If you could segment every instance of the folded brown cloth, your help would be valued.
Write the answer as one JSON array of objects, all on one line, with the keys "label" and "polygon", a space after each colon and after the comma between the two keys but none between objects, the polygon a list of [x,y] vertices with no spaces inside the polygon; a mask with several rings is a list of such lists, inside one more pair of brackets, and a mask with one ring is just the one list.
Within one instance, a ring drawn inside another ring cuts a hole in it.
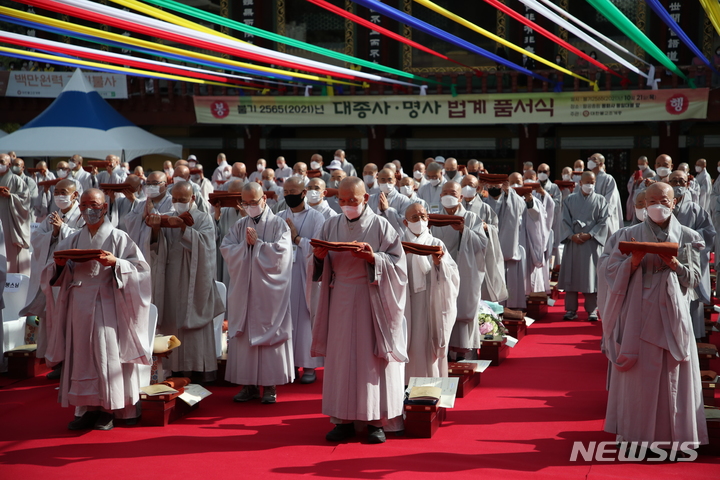
[{"label": "folded brown cloth", "polygon": [[523,320],[525,317],[525,313],[521,311],[517,310],[513,310],[506,308],[504,308],[503,315],[503,319],[506,320]]},{"label": "folded brown cloth", "polygon": [[30,174],[34,174],[39,172],[42,170],[39,168],[33,168],[27,167],[29,168],[25,168],[25,172]]},{"label": "folded brown cloth", "polygon": [[120,192],[128,189],[132,190],[133,186],[127,183],[114,184],[106,183],[102,183],[99,185],[101,190],[114,191]]},{"label": "folded brown cloth", "polygon": [[235,207],[237,203],[242,201],[242,194],[239,192],[229,192],[221,191],[219,192],[214,192],[209,194],[209,203],[212,205],[218,204],[222,207]]},{"label": "folded brown cloth", "polygon": [[716,356],[718,352],[717,348],[714,344],[704,343],[697,343],[698,355],[703,355]]},{"label": "folded brown cloth", "polygon": [[532,187],[524,186],[522,186],[514,189],[518,195],[523,196],[523,197],[529,193],[532,193],[533,189]]},{"label": "folded brown cloth", "polygon": [[58,178],[55,179],[37,182],[38,187],[39,186],[46,186],[48,187],[53,186],[60,182],[60,181],[64,179]]},{"label": "folded brown cloth", "polygon": [[191,168],[190,170],[190,174],[198,174],[202,173],[202,170],[198,168]]},{"label": "folded brown cloth", "polygon": [[417,255],[426,256],[442,253],[443,250],[441,246],[423,245],[410,242],[402,242],[403,248],[406,254],[413,254]]},{"label": "folded brown cloth", "polygon": [[636,252],[641,252],[661,255],[676,256],[678,255],[678,244],[671,242],[647,242],[621,241],[618,246],[621,253],[627,255]]},{"label": "folded brown cloth", "polygon": [[174,389],[178,390],[190,384],[192,379],[185,377],[171,377],[160,383]]},{"label": "folded brown cloth", "polygon": [[99,249],[70,249],[66,250],[61,250],[53,252],[53,257],[56,259],[60,259],[71,260],[75,262],[83,262],[91,260],[99,260],[104,255],[104,251]]},{"label": "folded brown cloth", "polygon": [[275,199],[276,197],[276,193],[273,191],[264,191],[264,195],[269,199]]},{"label": "folded brown cloth", "polygon": [[83,166],[82,169],[89,173],[92,173],[93,169],[93,167],[91,166]]},{"label": "folded brown cloth", "polygon": [[325,196],[328,197],[334,197],[338,195],[338,189],[334,188],[328,188],[327,187]]},{"label": "folded brown cloth", "polygon": [[558,180],[558,181],[553,182],[561,189],[568,189],[571,191],[573,191],[575,187],[575,182]]},{"label": "folded brown cloth", "polygon": [[508,175],[504,174],[496,174],[482,173],[478,175],[479,182],[483,183],[492,184],[502,184],[508,180]]},{"label": "folded brown cloth", "polygon": [[539,182],[524,182],[523,185],[525,187],[530,187],[534,189],[535,189],[541,186]]},{"label": "folded brown cloth", "polygon": [[714,381],[717,377],[717,372],[710,370],[701,370],[701,381]]},{"label": "folded brown cloth", "polygon": [[103,169],[110,165],[111,162],[107,161],[94,161],[90,160],[92,161],[87,161],[88,166],[93,166],[98,168],[99,169]]},{"label": "folded brown cloth", "polygon": [[429,214],[428,217],[429,217],[428,224],[431,227],[435,226],[440,227],[455,225],[464,225],[464,217],[454,215],[434,214]]},{"label": "folded brown cloth", "polygon": [[311,169],[307,171],[307,177],[310,178],[320,178],[322,177],[322,173],[321,170],[313,170]]},{"label": "folded brown cloth", "polygon": [[[178,218],[182,219],[186,226],[194,226],[194,220],[192,216],[188,211],[178,216]],[[169,220],[173,216],[164,215],[160,215],[161,219],[160,228],[177,228],[179,227],[172,227]],[[149,225],[149,216],[145,220],[146,225],[150,226]]]},{"label": "folded brown cloth", "polygon": [[317,239],[311,239],[309,244],[313,247],[322,247],[326,248],[331,251],[339,252],[354,251],[358,251],[363,248],[363,244],[358,242],[330,242]]}]

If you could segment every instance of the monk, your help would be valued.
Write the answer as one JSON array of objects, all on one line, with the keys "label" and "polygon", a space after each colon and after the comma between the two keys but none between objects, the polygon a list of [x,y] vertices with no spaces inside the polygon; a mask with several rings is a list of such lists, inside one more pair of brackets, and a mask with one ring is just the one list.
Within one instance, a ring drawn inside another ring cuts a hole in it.
[{"label": "monk", "polygon": [[[331,179],[328,184],[328,188],[332,188],[337,189],[342,180],[348,176],[343,169],[334,169],[331,174]],[[330,208],[338,214],[343,213],[339,205],[337,195],[326,199]]]},{"label": "monk", "polygon": [[428,183],[420,187],[417,191],[417,196],[428,204],[429,208],[428,213],[440,213],[441,211],[440,197],[442,190],[442,186],[444,179],[442,172],[443,166],[435,162],[431,162],[426,169],[426,176]]},{"label": "monk", "polygon": [[30,231],[31,199],[27,184],[10,170],[11,158],[6,154],[0,154],[0,221],[3,226],[8,267],[8,273],[18,273],[30,275]]},{"label": "monk", "polygon": [[[215,225],[210,216],[196,207],[195,198],[190,182],[182,181],[174,184],[172,195],[174,214],[168,218],[169,227],[161,227],[161,215],[152,214],[148,215],[147,222],[152,230],[150,244],[151,253],[150,262],[153,279],[153,300],[158,309],[158,332],[167,335],[175,335],[182,343],[182,348],[162,360],[165,369],[172,371],[173,376],[190,376],[195,382],[204,383],[215,380],[217,364],[213,319],[224,311],[222,300],[215,285],[216,265]],[[181,218],[182,214],[190,214],[194,224],[189,225]]]},{"label": "monk", "polygon": [[[237,221],[247,215],[240,205],[241,201],[239,199],[234,206],[228,207],[222,207],[218,204],[214,205],[214,217],[217,227],[217,241],[216,246],[217,256],[216,254],[217,270],[216,279],[224,284],[229,290],[230,276],[225,262],[220,251],[220,247],[225,237]],[[243,185],[242,181],[234,180],[229,182],[227,191],[231,193],[241,193]]]},{"label": "monk", "polygon": [[595,192],[605,197],[608,207],[608,235],[612,235],[615,231],[624,226],[623,219],[622,205],[617,185],[614,177],[605,173],[605,159],[603,155],[595,152],[588,160],[588,168],[594,173],[596,178],[595,187]]},{"label": "monk", "polygon": [[371,195],[380,192],[377,179],[378,175],[378,168],[376,164],[372,163],[369,163],[364,166],[363,171],[363,179],[367,193]]},{"label": "monk", "polygon": [[[699,364],[689,310],[690,295],[700,280],[700,251],[705,247],[702,237],[690,228],[684,226],[672,215],[674,191],[668,184],[657,183],[646,188],[646,199],[648,216],[642,223],[620,230],[608,240],[599,264],[598,272],[599,282],[598,291],[603,330],[602,350],[609,360],[608,381],[608,400],[604,431],[616,434],[618,442],[676,442],[672,446],[691,441],[693,449],[709,441],[704,413]],[[678,256],[636,253],[625,255],[618,248],[619,242],[634,240],[645,242],[673,242],[679,245]]]},{"label": "monk", "polygon": [[[58,258],[48,264],[42,274],[41,283],[47,302],[46,334],[47,338],[46,362],[51,366],[63,362],[62,376],[59,389],[59,401],[64,407],[75,406],[75,419],[67,426],[71,430],[97,429],[108,430],[114,427],[114,416],[125,419],[126,423],[136,423],[139,413],[136,405],[139,400],[139,389],[149,380],[141,378],[139,366],[151,364],[152,347],[149,343],[150,269],[141,252],[127,234],[114,228],[105,217],[107,206],[104,195],[99,189],[89,189],[82,194],[79,210],[86,225],[60,242],[55,250],[76,249],[96,249],[104,251],[99,259],[82,262],[70,261]],[[54,297],[52,287],[59,287],[58,298]]]},{"label": "monk", "polygon": [[221,244],[221,251],[231,276],[227,307],[229,327],[228,334],[228,354],[226,380],[244,386],[234,398],[235,402],[246,402],[260,397],[259,386],[263,386],[262,403],[271,404],[277,401],[276,385],[290,383],[294,378],[294,361],[292,343],[291,293],[292,269],[292,241],[290,228],[284,220],[275,216],[266,204],[266,199],[261,186],[256,183],[248,183],[243,186],[241,206],[247,215],[234,224]]},{"label": "monk", "polygon": [[106,156],[105,161],[109,162],[109,163],[105,170],[98,173],[97,176],[97,180],[98,184],[107,183],[119,184],[124,182],[126,176],[121,169],[120,158],[116,155],[111,155]]},{"label": "monk", "polygon": [[351,177],[341,181],[338,196],[343,213],[326,221],[320,235],[321,240],[337,242],[359,241],[362,250],[350,252],[334,252],[315,246],[313,280],[322,282],[313,332],[312,355],[325,357],[322,413],[329,416],[335,428],[326,435],[327,441],[336,442],[347,440],[355,435],[354,421],[368,422],[368,442],[383,444],[386,440],[384,429],[391,431],[402,430],[404,364],[407,360],[404,309],[407,278],[405,256],[400,237],[390,223],[367,207],[368,196],[362,179]]},{"label": "monk", "polygon": [[80,183],[80,187],[79,191],[82,191],[98,187],[97,176],[97,167],[92,167],[93,173],[84,170],[83,165],[83,157],[77,154],[72,156],[68,162],[68,166],[70,170],[69,175],[75,180]]},{"label": "monk", "polygon": [[[212,184],[215,190],[219,190],[224,183],[229,180],[232,174],[231,168],[227,161],[226,155],[223,153],[217,154],[217,167],[214,171],[211,178]],[[168,178],[172,178],[173,172],[171,168],[170,171],[165,172]]]},{"label": "monk", "polygon": [[145,195],[145,199],[135,201],[131,210],[125,215],[124,220],[127,232],[141,250],[145,258],[150,258],[151,254],[150,244],[152,228],[147,225],[146,220],[149,214],[169,215],[174,211],[172,205],[172,198],[167,189],[167,177],[165,173],[156,171],[148,175],[143,191]]},{"label": "monk", "polygon": [[397,191],[396,186],[397,181],[393,172],[388,168],[383,168],[378,174],[377,180],[378,184],[379,192],[371,194],[367,204],[376,214],[386,218],[401,236],[404,231],[403,221],[406,209],[412,202],[407,197],[402,195]]},{"label": "monk", "polygon": [[326,220],[331,217],[338,215],[338,213],[331,209],[325,197],[326,191],[326,182],[321,178],[313,178],[308,183],[306,195],[306,200],[309,206],[321,213]]}]

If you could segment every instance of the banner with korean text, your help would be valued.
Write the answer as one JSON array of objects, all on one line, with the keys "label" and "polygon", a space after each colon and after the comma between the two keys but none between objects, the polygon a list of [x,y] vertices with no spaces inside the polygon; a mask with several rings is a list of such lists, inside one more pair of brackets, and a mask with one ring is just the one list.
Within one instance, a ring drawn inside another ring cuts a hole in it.
[{"label": "banner with korean text", "polygon": [[[0,96],[17,97],[56,98],[61,92],[72,76],[74,72],[34,71],[0,71]],[[126,75],[87,71],[84,74],[89,84],[105,99],[127,99],[128,95]]]},{"label": "banner with korean text", "polygon": [[584,123],[665,121],[706,118],[709,89],[693,89],[642,90],[630,91],[494,94],[408,96],[404,95],[380,96],[287,96],[194,97],[197,122],[203,124],[306,125],[448,125],[537,123]]}]

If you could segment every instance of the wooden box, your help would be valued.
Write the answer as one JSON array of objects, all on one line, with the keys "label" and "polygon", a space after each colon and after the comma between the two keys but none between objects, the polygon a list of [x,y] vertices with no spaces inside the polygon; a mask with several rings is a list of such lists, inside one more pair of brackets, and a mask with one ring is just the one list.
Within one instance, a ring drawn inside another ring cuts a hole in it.
[{"label": "wooden box", "polygon": [[700,370],[710,370],[710,360],[714,359],[718,357],[718,350],[716,346],[712,344],[706,343],[697,343],[699,364],[700,366]]},{"label": "wooden box", "polygon": [[[718,385],[717,378],[712,380],[702,380],[702,389],[703,401],[705,406],[716,406],[715,394],[719,384]],[[705,372],[701,372],[701,375],[705,374]]]},{"label": "wooden box", "polygon": [[404,409],[405,416],[404,423],[404,428],[405,432],[408,436],[420,438],[431,438],[443,422],[445,418],[446,409],[435,405],[411,405],[405,404]]},{"label": "wooden box", "polygon": [[509,320],[503,319],[502,322],[507,330],[507,334],[516,338],[519,342],[527,333],[527,325],[524,319],[520,320]]},{"label": "wooden box", "polygon": [[472,364],[464,364],[461,362],[451,362],[449,365],[449,377],[458,377],[459,379],[458,385],[456,393],[456,398],[464,398],[476,387],[480,385],[481,377],[481,373],[473,370]]},{"label": "wooden box", "polygon": [[4,353],[8,360],[8,377],[16,379],[25,379],[32,378],[48,370],[45,364],[44,358],[40,359],[36,358],[36,350],[11,350]]},{"label": "wooden box", "polygon": [[177,397],[185,391],[181,388],[178,392],[166,395],[150,396],[140,393],[142,415],[141,420],[142,424],[146,426],[164,426],[186,415],[199,407],[199,403],[190,406],[182,400]]},{"label": "wooden box", "polygon": [[539,300],[527,299],[527,316],[528,316],[536,320],[540,320],[547,314],[548,310],[547,300]]},{"label": "wooden box", "polygon": [[506,343],[506,339],[496,337],[494,340],[483,340],[481,345],[480,354],[480,359],[485,360],[491,360],[491,366],[499,366],[509,354],[509,348]]}]

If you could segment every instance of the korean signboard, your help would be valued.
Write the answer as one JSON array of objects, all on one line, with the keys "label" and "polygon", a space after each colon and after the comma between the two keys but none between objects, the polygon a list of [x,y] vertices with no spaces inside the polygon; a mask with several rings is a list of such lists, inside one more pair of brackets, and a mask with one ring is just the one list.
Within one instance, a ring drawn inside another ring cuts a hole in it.
[{"label": "korean signboard", "polygon": [[[0,96],[17,97],[56,98],[61,92],[72,76],[74,72],[28,71],[0,71]],[[97,72],[83,72],[88,83],[105,99],[128,99],[126,75]]]}]

